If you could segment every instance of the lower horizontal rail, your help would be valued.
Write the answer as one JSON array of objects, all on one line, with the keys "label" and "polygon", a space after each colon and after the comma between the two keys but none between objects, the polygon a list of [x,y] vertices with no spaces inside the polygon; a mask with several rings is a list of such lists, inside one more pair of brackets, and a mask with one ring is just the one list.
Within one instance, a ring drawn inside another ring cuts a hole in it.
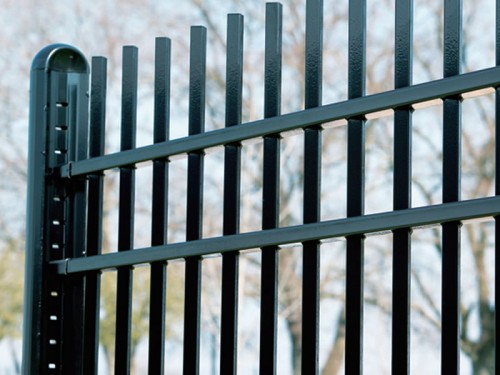
[{"label": "lower horizontal rail", "polygon": [[81,272],[94,271],[154,262],[185,258],[195,256],[202,256],[221,253],[297,243],[314,240],[323,240],[344,237],[348,235],[365,234],[390,231],[401,228],[414,228],[454,221],[460,221],[500,215],[500,197],[489,197],[470,200],[395,211],[373,214],[329,221],[226,236],[138,249],[124,252],[106,254],[81,258],[74,258],[50,262],[58,274],[72,274]]}]

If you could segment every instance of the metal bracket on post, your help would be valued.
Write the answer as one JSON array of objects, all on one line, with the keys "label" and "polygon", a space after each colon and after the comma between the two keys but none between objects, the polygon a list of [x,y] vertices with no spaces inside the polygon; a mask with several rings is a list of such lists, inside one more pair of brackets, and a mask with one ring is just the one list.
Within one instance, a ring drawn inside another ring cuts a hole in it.
[{"label": "metal bracket on post", "polygon": [[[58,44],[43,48],[33,60],[31,70],[27,214],[26,237],[26,260],[22,371],[24,375],[44,374],[81,373],[81,356],[79,352],[82,346],[78,341],[78,331],[83,330],[83,318],[71,307],[83,301],[84,279],[61,278],[49,270],[49,261],[82,256],[85,251],[86,191],[86,181],[62,180],[55,172],[62,165],[71,161],[87,159],[88,149],[88,103],[89,69],[85,57],[74,47]],[[64,291],[70,287],[74,297],[65,300]]]}]

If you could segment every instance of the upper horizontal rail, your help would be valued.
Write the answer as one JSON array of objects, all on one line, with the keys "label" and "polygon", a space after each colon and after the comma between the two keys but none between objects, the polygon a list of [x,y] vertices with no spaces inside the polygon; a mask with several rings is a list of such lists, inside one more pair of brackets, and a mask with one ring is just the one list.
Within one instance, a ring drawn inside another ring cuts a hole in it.
[{"label": "upper horizontal rail", "polygon": [[205,239],[194,241],[170,244],[121,252],[81,258],[74,258],[51,262],[58,274],[67,274],[100,270],[146,263],[235,251],[311,241],[344,237],[349,235],[375,233],[393,230],[401,228],[412,228],[454,221],[468,220],[483,217],[492,217],[500,214],[500,196],[498,196],[429,206],[395,211],[380,213],[302,225]]},{"label": "upper horizontal rail", "polygon": [[60,167],[60,175],[66,178],[74,176],[85,175],[123,166],[161,158],[166,158],[172,156],[260,137],[271,134],[276,134],[296,129],[338,120],[362,116],[372,113],[412,105],[423,102],[457,95],[490,87],[500,86],[500,66],[486,69],[380,93],[287,114],[276,117],[268,118],[205,133],[159,143],[76,162],[71,162]]}]

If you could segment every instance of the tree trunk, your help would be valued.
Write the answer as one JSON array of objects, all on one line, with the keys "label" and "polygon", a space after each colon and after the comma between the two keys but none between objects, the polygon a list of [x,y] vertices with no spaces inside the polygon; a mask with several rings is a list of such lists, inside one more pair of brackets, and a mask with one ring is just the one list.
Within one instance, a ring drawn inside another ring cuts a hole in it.
[{"label": "tree trunk", "polygon": [[287,320],[286,319],[291,339],[292,371],[293,375],[300,375],[301,373],[302,342],[302,323],[300,317],[297,317],[298,314],[292,314]]},{"label": "tree trunk", "polygon": [[345,310],[343,309],[339,315],[337,327],[337,331],[326,362],[322,370],[322,375],[335,375],[340,373],[340,370],[344,360],[345,342]]},{"label": "tree trunk", "polygon": [[494,348],[495,347],[491,346],[485,349],[477,352],[478,356],[474,359],[472,364],[473,370],[473,375],[489,375],[495,373],[495,361]]}]

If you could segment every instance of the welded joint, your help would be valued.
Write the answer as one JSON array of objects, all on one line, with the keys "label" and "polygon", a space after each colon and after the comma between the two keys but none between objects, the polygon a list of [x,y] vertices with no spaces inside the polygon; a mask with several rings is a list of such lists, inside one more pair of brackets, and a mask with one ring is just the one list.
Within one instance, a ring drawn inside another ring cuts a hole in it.
[{"label": "welded joint", "polygon": [[65,258],[67,259],[58,260],[57,262],[53,262],[55,263],[55,266],[59,275],[64,275],[64,276],[69,274],[69,258]]}]

